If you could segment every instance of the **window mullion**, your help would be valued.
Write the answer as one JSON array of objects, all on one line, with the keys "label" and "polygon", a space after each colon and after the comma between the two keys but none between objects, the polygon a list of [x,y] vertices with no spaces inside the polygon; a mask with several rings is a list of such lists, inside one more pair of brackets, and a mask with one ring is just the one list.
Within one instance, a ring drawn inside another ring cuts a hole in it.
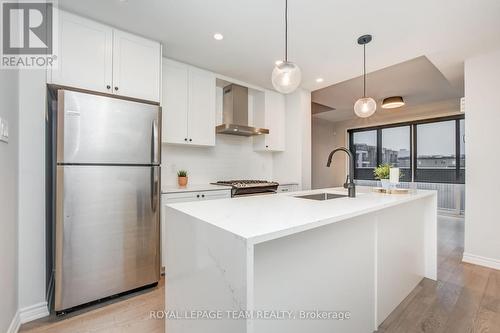
[{"label": "window mullion", "polygon": [[456,158],[456,164],[455,168],[456,174],[456,183],[460,183],[460,155],[461,149],[460,144],[461,146],[460,137],[460,121],[458,118],[455,122],[455,142],[456,148],[455,146]]},{"label": "window mullion", "polygon": [[412,168],[412,181],[414,182],[418,181],[417,176],[417,153],[418,149],[417,144],[417,125],[413,123],[412,127],[413,133],[412,152],[412,164],[411,162]]},{"label": "window mullion", "polygon": [[377,129],[377,161],[376,166],[378,166],[382,164],[382,129]]}]

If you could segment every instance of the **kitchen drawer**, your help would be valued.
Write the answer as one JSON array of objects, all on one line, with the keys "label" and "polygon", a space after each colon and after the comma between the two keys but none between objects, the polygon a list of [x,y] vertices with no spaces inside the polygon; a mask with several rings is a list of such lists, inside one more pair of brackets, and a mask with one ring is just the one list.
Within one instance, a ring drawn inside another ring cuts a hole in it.
[{"label": "kitchen drawer", "polygon": [[185,192],[167,193],[163,194],[163,203],[166,204],[185,202],[197,201],[202,200],[209,200],[227,198],[231,198],[231,192],[229,188],[224,190],[201,191]]}]

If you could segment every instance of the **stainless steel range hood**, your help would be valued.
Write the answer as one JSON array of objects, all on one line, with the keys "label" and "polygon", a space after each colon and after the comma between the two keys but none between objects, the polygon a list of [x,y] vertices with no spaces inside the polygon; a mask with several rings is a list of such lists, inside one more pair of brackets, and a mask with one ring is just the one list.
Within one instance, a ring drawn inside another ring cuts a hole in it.
[{"label": "stainless steel range hood", "polygon": [[264,128],[256,128],[248,125],[248,88],[234,84],[232,84],[223,88],[223,124],[216,126],[216,134],[226,134],[242,136],[252,136],[264,134],[269,134],[269,130]]}]

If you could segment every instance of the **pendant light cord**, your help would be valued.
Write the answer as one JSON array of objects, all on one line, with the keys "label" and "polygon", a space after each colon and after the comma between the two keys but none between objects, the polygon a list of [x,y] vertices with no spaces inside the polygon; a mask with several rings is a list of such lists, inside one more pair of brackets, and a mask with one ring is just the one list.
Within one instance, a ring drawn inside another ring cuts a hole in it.
[{"label": "pendant light cord", "polygon": [[285,0],[285,62],[288,62],[288,0]]},{"label": "pendant light cord", "polygon": [[364,51],[364,77],[363,75],[364,84],[363,82],[364,90],[363,97],[366,98],[366,44],[363,45]]}]

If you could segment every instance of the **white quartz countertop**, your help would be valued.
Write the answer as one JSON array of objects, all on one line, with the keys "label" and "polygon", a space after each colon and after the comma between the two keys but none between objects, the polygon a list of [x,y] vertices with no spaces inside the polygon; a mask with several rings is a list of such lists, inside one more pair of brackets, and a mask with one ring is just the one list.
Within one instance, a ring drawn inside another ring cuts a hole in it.
[{"label": "white quartz countertop", "polygon": [[324,225],[340,221],[425,197],[436,195],[435,191],[418,190],[410,194],[393,194],[393,195],[374,193],[368,188],[357,186],[357,198],[342,198],[320,201],[299,198],[295,196],[325,192],[329,193],[346,194],[344,189],[334,188],[279,194],[243,197],[237,198],[170,204],[170,207],[232,233],[254,244],[289,235]]},{"label": "white quartz countertop", "polygon": [[226,186],[207,184],[189,184],[185,187],[180,187],[177,185],[166,186],[162,188],[162,193],[166,194],[167,193],[171,193],[194,192],[204,191],[225,190],[231,190],[231,186]]}]

